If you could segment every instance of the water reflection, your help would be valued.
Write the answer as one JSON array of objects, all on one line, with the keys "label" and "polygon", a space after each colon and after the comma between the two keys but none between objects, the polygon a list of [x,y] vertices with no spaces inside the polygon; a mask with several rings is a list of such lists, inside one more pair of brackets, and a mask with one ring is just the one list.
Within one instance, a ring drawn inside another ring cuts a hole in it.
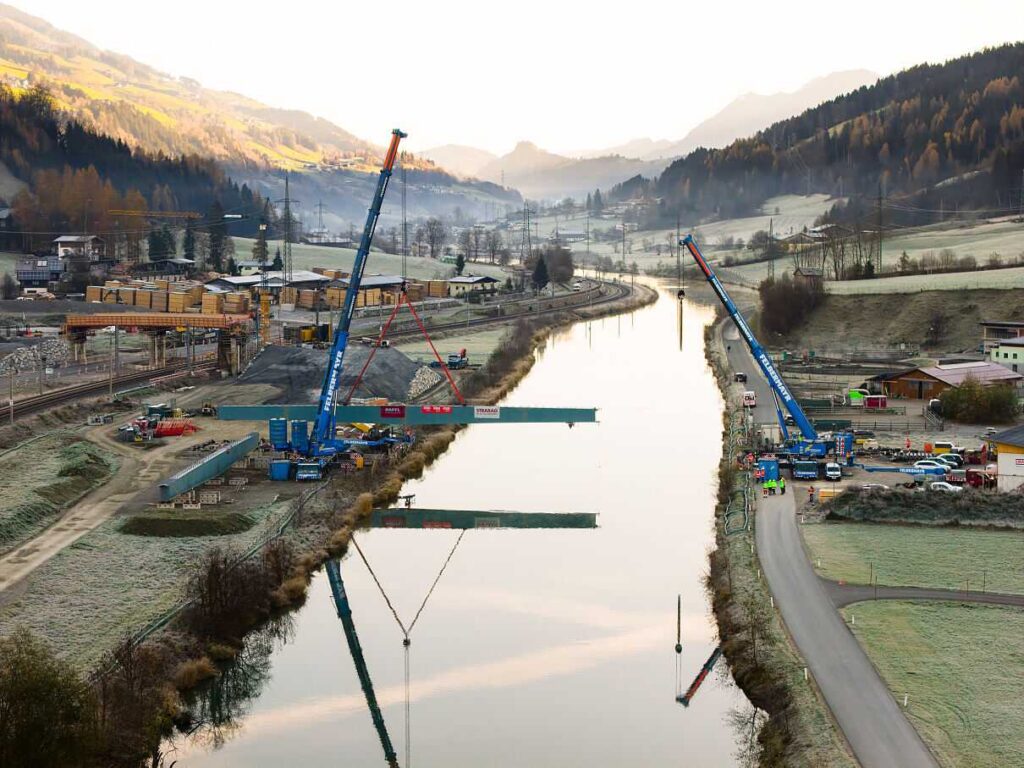
[{"label": "water reflection", "polygon": [[185,695],[185,704],[189,714],[188,722],[181,726],[182,732],[192,740],[193,745],[207,749],[219,749],[240,730],[242,718],[249,714],[253,702],[261,693],[271,674],[271,657],[276,648],[289,642],[293,637],[294,618],[290,613],[274,617],[263,627],[247,635],[242,648],[234,660],[221,666],[221,674]]},{"label": "water reflection", "polygon": [[[597,406],[599,425],[508,425],[465,429],[442,459],[402,492],[416,494],[417,507],[437,509],[489,508],[600,513],[599,529],[468,531],[418,626],[411,650],[412,755],[418,768],[662,765],[727,766],[735,763],[735,743],[728,712],[742,700],[724,677],[710,676],[688,710],[675,703],[676,595],[682,594],[681,662],[689,681],[718,644],[703,587],[707,550],[713,543],[712,514],[720,439],[720,399],[703,357],[703,329],[713,312],[684,300],[683,350],[679,352],[679,303],[674,290],[633,317],[580,324],[551,338],[530,374],[503,404]],[[187,741],[179,751],[179,768],[382,763],[381,751],[330,595],[325,575],[314,578],[306,605],[296,616],[294,639],[273,652],[273,669],[264,691],[220,750]],[[412,617],[458,535],[456,530],[398,528],[359,533],[360,545],[402,617]],[[405,697],[402,634],[359,556],[345,561],[345,583],[380,706],[390,726],[401,722]]]}]

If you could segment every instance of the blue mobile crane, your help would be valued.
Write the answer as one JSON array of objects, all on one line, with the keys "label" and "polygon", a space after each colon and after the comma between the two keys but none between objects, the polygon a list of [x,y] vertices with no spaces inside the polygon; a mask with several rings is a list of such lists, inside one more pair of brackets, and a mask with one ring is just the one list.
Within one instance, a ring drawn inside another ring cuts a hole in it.
[{"label": "blue mobile crane", "polygon": [[[833,451],[837,458],[852,458],[853,437],[851,433],[836,433],[830,436],[820,436],[800,406],[771,360],[767,352],[759,342],[713,270],[704,258],[692,234],[688,234],[679,241],[679,245],[687,249],[735,324],[772,390],[778,421],[787,451],[794,456],[822,457]],[[788,411],[800,433],[799,437],[791,435],[782,412],[782,405]]]},{"label": "blue mobile crane", "polygon": [[336,436],[335,408],[338,400],[342,367],[349,339],[350,328],[373,237],[398,152],[399,142],[408,135],[398,129],[394,129],[377,182],[375,191],[355,258],[341,314],[336,329],[320,394],[316,416],[307,440],[296,441],[293,437],[291,448],[304,455],[305,459],[296,463],[295,479],[300,480],[319,480],[326,465],[334,456],[356,445],[369,445],[381,442],[339,440]]}]

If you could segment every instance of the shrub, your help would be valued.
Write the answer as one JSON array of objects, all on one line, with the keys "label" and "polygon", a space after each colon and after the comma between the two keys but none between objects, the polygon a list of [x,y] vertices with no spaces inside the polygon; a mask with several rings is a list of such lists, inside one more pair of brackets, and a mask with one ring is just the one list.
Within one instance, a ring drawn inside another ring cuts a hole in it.
[{"label": "shrub", "polygon": [[216,676],[218,672],[216,667],[209,657],[204,656],[197,659],[188,660],[179,665],[175,673],[174,679],[175,685],[179,690],[186,690],[194,687],[199,683]]},{"label": "shrub", "polygon": [[943,416],[952,420],[970,423],[1006,423],[1012,421],[1019,411],[1018,399],[1013,387],[1006,385],[983,386],[976,378],[968,376],[959,387],[947,390],[940,396]]},{"label": "shrub", "polygon": [[786,273],[781,278],[764,280],[759,287],[761,304],[760,323],[763,330],[771,333],[786,334],[802,323],[814,308],[824,301],[825,295],[820,283],[801,280],[795,281]]},{"label": "shrub", "polygon": [[95,701],[86,684],[80,680],[70,666],[56,659],[47,647],[22,627],[0,641],[0,765],[11,767],[55,765],[81,765],[83,755],[90,751],[94,743]]}]

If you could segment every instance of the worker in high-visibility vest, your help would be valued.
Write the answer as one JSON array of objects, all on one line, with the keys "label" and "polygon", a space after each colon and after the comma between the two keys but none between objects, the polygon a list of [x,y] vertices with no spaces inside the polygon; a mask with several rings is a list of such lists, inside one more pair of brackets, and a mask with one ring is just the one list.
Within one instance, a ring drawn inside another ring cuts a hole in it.
[{"label": "worker in high-visibility vest", "polygon": [[786,490],[786,486],[785,482],[784,477],[780,477],[779,481],[779,486],[781,495],[785,495]]}]

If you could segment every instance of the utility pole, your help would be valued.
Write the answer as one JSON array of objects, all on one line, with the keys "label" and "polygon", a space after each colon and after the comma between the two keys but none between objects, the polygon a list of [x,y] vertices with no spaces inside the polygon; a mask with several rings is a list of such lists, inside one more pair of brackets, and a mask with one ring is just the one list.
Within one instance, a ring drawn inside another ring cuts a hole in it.
[{"label": "utility pole", "polygon": [[12,362],[10,373],[9,411],[10,425],[14,425],[14,416],[15,408],[14,410],[15,390],[15,367]]},{"label": "utility pole", "polygon": [[1019,204],[1019,216],[1024,217],[1024,170],[1022,168],[1021,179],[1020,201]]},{"label": "utility pole", "polygon": [[676,235],[674,245],[674,249],[676,258],[677,274],[677,290],[681,288],[681,252],[679,243],[681,239],[681,227],[680,214],[677,210]]},{"label": "utility pole", "polygon": [[773,227],[773,218],[770,219],[767,248],[768,266],[768,280],[774,281],[775,276],[774,250]]},{"label": "utility pole", "polygon": [[274,202],[283,203],[284,233],[284,241],[282,253],[284,280],[285,286],[293,281],[293,267],[292,244],[293,238],[291,204],[301,202],[290,198],[289,174],[286,170],[285,181],[285,197]]},{"label": "utility pole", "polygon": [[118,327],[114,324],[113,343],[113,347],[111,355],[110,364],[109,389],[109,398],[113,401],[114,393],[115,370],[117,366],[119,346],[118,343]]},{"label": "utility pole", "polygon": [[882,252],[883,234],[882,229],[883,225],[882,202],[882,184],[879,180],[877,206],[877,226],[878,230],[877,237],[877,247],[875,275],[877,276],[881,274],[882,264]]},{"label": "utility pole", "polygon": [[590,248],[590,213],[588,209],[586,220],[586,262],[589,262],[591,257]]},{"label": "utility pole", "polygon": [[401,189],[402,223],[402,273],[403,281],[407,278],[408,235],[407,214],[407,170],[402,162],[401,171],[402,184]]}]

